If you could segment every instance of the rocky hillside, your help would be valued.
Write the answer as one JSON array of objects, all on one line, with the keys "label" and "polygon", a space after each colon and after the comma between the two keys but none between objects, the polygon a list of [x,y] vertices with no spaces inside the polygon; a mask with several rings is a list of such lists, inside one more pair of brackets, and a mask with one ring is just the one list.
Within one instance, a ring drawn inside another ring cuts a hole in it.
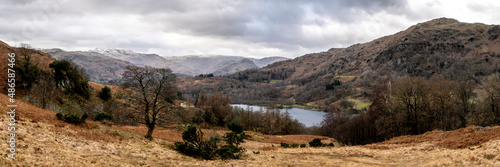
[{"label": "rocky hillside", "polygon": [[[465,77],[472,78],[494,72],[495,66],[499,63],[500,51],[500,25],[487,25],[479,23],[462,23],[452,19],[442,18],[418,24],[396,34],[380,38],[370,42],[362,44],[356,44],[346,48],[333,48],[325,52],[309,54],[281,63],[262,69],[262,71],[267,71],[284,68],[295,68],[294,74],[286,79],[291,81],[307,77],[313,75],[318,75],[323,76],[327,74],[333,74],[336,76],[354,76],[360,79],[363,77],[392,74],[396,76],[412,75],[429,77],[435,74],[450,75],[454,72],[466,72]],[[460,67],[468,67],[467,71]]]},{"label": "rocky hillside", "polygon": [[[231,78],[249,82],[269,83],[273,81],[284,81],[279,85],[274,85],[273,89],[279,90],[288,100],[303,104],[314,102],[314,104],[328,104],[339,99],[341,94],[352,96],[360,96],[389,77],[395,79],[406,76],[419,76],[429,78],[437,75],[449,80],[480,82],[483,77],[500,71],[500,26],[477,23],[463,23],[453,19],[440,18],[412,26],[403,31],[362,44],[356,44],[346,48],[333,48],[324,52],[308,54],[297,58],[272,64],[259,70],[250,70],[237,73],[229,76]],[[335,84],[335,80],[341,81],[357,89],[327,89]]]}]

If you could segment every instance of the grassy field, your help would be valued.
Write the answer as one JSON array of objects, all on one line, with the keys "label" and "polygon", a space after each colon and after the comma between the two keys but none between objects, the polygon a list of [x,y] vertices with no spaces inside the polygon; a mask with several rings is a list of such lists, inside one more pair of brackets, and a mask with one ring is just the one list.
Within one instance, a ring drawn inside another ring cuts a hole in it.
[{"label": "grassy field", "polygon": [[[16,113],[17,117],[16,144],[16,159],[5,158],[7,153],[3,153],[4,158],[0,158],[0,166],[110,166],[114,167],[143,166],[500,166],[500,126],[495,126],[487,130],[473,130],[473,126],[451,131],[433,131],[422,135],[398,137],[384,142],[361,146],[341,146],[333,139],[319,136],[303,135],[264,135],[259,133],[246,131],[252,138],[242,145],[247,150],[239,160],[221,160],[209,161],[197,159],[180,154],[172,149],[173,142],[182,140],[180,130],[173,128],[157,128],[153,134],[154,140],[150,141],[142,137],[148,129],[143,126],[123,126],[107,125],[87,120],[87,124],[78,126],[65,123],[56,119],[53,111],[44,110],[23,102],[19,101]],[[336,147],[310,148],[281,148],[279,142],[306,144],[314,138],[322,138],[325,143],[334,142]],[[10,117],[6,114],[0,114],[0,135],[5,142],[9,133],[6,129]],[[0,93],[0,109],[3,113],[7,113],[7,96]],[[205,136],[221,135],[228,130],[218,130],[204,129]],[[7,150],[8,144],[0,144],[0,149]]]},{"label": "grassy field", "polygon": [[285,108],[299,108],[309,110],[319,111],[323,111],[322,109],[312,106],[302,105],[294,104],[292,105],[283,105],[280,107]]},{"label": "grassy field", "polygon": [[284,81],[282,80],[271,80],[270,83],[273,84],[274,84],[280,81]]},{"label": "grassy field", "polygon": [[354,99],[348,99],[346,100],[354,103],[354,104],[353,108],[359,110],[368,109],[371,104],[372,103],[365,102],[360,100]]}]

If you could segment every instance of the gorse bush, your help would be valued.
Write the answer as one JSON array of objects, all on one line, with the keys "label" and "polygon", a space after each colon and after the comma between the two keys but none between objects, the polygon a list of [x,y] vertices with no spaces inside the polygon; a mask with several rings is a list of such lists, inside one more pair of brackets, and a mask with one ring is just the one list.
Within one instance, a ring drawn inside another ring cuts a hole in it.
[{"label": "gorse bush", "polygon": [[63,115],[62,113],[57,113],[56,115],[57,119],[64,121],[68,123],[74,124],[77,125],[85,123],[85,121],[87,118],[87,114],[83,114],[81,117],[77,115],[71,114],[67,114]]},{"label": "gorse bush", "polygon": [[104,112],[100,112],[99,114],[98,112],[94,118],[94,121],[100,121],[107,120],[112,121],[113,119],[112,115],[109,114]]},{"label": "gorse bush", "polygon": [[291,146],[289,144],[282,142],[280,143],[281,147],[285,148],[289,148]]},{"label": "gorse bush", "polygon": [[305,144],[301,144],[301,145],[295,143],[291,144],[291,145],[287,143],[281,142],[281,147],[286,148],[298,148],[300,146],[301,147],[305,147]]},{"label": "gorse bush", "polygon": [[100,98],[105,101],[109,101],[107,100],[111,99],[112,95],[111,94],[111,89],[107,86],[103,87],[101,90],[101,92],[99,92],[99,98]]},{"label": "gorse bush", "polygon": [[[216,137],[212,137],[208,140],[204,141],[203,138],[203,132],[190,124],[182,134],[184,142],[174,142],[174,149],[186,155],[198,158],[202,158],[207,160],[211,160],[219,158],[224,159],[238,159],[245,150],[241,147],[239,147],[239,144],[243,143],[247,136],[241,131],[234,131],[227,133],[223,136],[223,139],[226,143],[226,145],[219,146],[221,139]],[[232,125],[232,130],[238,130],[240,125]]]},{"label": "gorse bush", "polygon": [[314,138],[311,142],[309,142],[310,147],[321,147],[325,145],[320,141],[322,140],[318,138]]}]

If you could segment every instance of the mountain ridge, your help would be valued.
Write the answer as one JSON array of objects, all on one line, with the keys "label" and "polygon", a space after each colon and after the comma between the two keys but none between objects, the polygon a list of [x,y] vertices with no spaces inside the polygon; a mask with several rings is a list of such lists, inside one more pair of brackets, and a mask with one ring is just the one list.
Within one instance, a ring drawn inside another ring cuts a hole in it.
[{"label": "mountain ridge", "polygon": [[[89,51],[67,51],[57,48],[51,49],[40,49],[46,52],[58,59],[69,59],[86,69],[86,70],[91,76],[92,81],[99,82],[103,82],[120,79],[126,65],[149,66],[160,68],[170,68],[175,73],[181,76],[196,76],[200,74],[207,74],[216,72],[219,75],[225,75],[247,69],[252,68],[260,68],[270,63],[288,59],[281,57],[271,57],[260,59],[247,58],[239,56],[223,56],[219,55],[201,56],[197,55],[163,57],[157,54],[148,54],[135,52],[130,50],[120,49],[101,49],[97,48]],[[252,61],[252,63],[240,60],[247,59]],[[253,61],[258,62],[259,66],[255,65]],[[111,65],[113,67],[107,67],[107,65]]]},{"label": "mountain ridge", "polygon": [[[119,59],[131,62],[131,63],[139,65],[148,65],[156,67],[167,67],[172,69],[176,73],[192,76],[195,76],[199,74],[205,74],[212,73],[226,66],[239,61],[246,58],[252,60],[260,68],[272,63],[288,59],[283,57],[269,57],[258,59],[239,56],[213,55],[196,55],[174,56],[162,56],[155,54],[148,54],[140,53],[128,50],[120,49],[97,49],[93,50],[90,50]],[[221,73],[222,76],[229,73]]]}]

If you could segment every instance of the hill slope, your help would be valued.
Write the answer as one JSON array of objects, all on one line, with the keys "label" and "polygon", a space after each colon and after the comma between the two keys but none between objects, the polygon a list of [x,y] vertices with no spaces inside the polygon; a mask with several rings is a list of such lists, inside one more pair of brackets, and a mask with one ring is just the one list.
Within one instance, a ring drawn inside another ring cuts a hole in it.
[{"label": "hill slope", "polygon": [[125,71],[125,67],[128,65],[134,65],[130,63],[122,60],[113,58],[94,52],[64,51],[60,49],[46,49],[42,51],[47,53],[51,55],[55,58],[60,60],[63,59],[67,59],[71,60],[79,66],[84,68],[89,75],[91,80],[95,82],[106,82],[112,80],[116,80],[121,78],[121,74]]},{"label": "hill slope", "polygon": [[[423,76],[428,77],[435,74],[440,74],[449,75],[451,70],[465,71],[455,66],[460,66],[464,63],[473,65],[472,71],[466,74],[471,77],[483,75],[477,71],[494,72],[492,68],[497,64],[500,56],[500,25],[488,25],[477,23],[472,24],[468,23],[462,23],[452,19],[441,18],[418,24],[396,34],[380,38],[370,42],[362,44],[356,44],[347,48],[331,49],[325,52],[305,55],[292,60],[287,61],[261,70],[266,71],[274,69],[296,67],[296,72],[286,80],[295,80],[323,72],[332,73],[338,76],[361,76],[373,73],[382,74],[390,74],[394,73],[399,76],[408,75]],[[480,68],[485,65],[488,69]]]},{"label": "hill slope", "polygon": [[252,60],[245,58],[243,59],[242,59],[218,69],[214,72],[212,73],[216,76],[218,76],[230,74],[248,69],[257,69],[259,68]]},{"label": "hill slope", "polygon": [[[441,18],[415,25],[403,31],[362,44],[356,44],[346,48],[333,48],[324,52],[307,54],[292,60],[278,62],[258,70],[249,70],[236,73],[227,77],[245,82],[268,84],[271,80],[284,81],[278,85],[266,85],[280,91],[284,98],[300,104],[327,105],[347,96],[361,96],[384,80],[388,77],[395,79],[406,76],[419,76],[427,78],[437,75],[449,80],[464,81],[471,81],[475,83],[481,83],[482,78],[500,71],[500,25],[487,25],[479,23],[463,23],[453,19]],[[345,87],[338,87],[343,90],[326,88],[330,85],[335,84],[335,80],[339,80]],[[351,89],[344,85],[351,85]]]},{"label": "hill slope", "polygon": [[[9,54],[14,53],[16,54],[16,58],[23,58],[17,53],[19,49],[19,48],[9,46],[9,45],[2,41],[0,41],[0,66],[1,64],[0,70],[5,71],[1,73],[0,74],[0,89],[4,91],[3,87],[6,85],[7,81],[7,69],[9,68],[8,63],[9,65],[8,58]],[[37,50],[32,50],[35,51],[31,54],[32,58],[32,61],[38,64],[38,66],[45,70],[49,69],[49,64],[53,62],[55,59],[48,54],[45,53]],[[14,63],[17,64],[19,63]]]},{"label": "hill slope", "polygon": [[[181,132],[177,130],[158,128],[153,135],[156,139],[152,141],[145,140],[141,134],[145,133],[146,128],[141,126],[128,126],[122,127],[105,125],[91,121],[86,125],[78,126],[67,124],[56,119],[55,112],[41,109],[24,102],[19,101],[17,111],[17,131],[16,160],[5,158],[0,158],[0,166],[142,166],[146,165],[153,166],[337,166],[464,166],[500,166],[500,158],[497,153],[500,148],[499,126],[486,130],[479,131],[469,130],[471,127],[449,132],[442,132],[436,131],[424,135],[426,140],[422,140],[420,136],[406,136],[380,143],[364,146],[354,146],[311,148],[280,148],[278,142],[301,143],[306,143],[316,136],[293,135],[287,136],[271,136],[248,132],[253,138],[242,145],[247,150],[241,160],[217,161],[208,161],[196,159],[180,154],[170,148],[174,141],[180,141]],[[437,138],[444,136],[451,136],[475,141],[473,142],[465,142],[461,149],[455,149],[444,144],[430,140],[431,136]],[[8,97],[0,93],[0,110],[5,113]],[[9,120],[6,114],[2,114],[0,126],[6,128]],[[3,141],[9,132],[4,128],[0,132]],[[217,134],[222,132],[216,131],[204,130],[206,134]],[[1,144],[0,149],[7,150],[7,144]],[[252,151],[260,153],[253,155]]]}]

